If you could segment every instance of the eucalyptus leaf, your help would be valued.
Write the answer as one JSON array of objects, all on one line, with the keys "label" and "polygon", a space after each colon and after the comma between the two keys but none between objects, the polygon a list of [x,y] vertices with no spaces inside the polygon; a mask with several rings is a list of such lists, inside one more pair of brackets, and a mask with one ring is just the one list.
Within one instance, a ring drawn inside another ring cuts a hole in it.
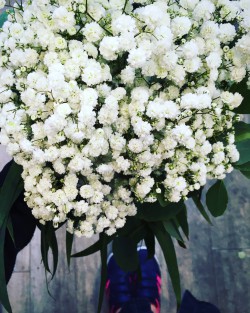
[{"label": "eucalyptus leaf", "polygon": [[223,180],[219,180],[212,186],[211,186],[206,195],[206,203],[209,210],[211,214],[215,217],[217,217],[223,215],[227,207],[228,203],[228,196],[226,188],[224,183]]}]

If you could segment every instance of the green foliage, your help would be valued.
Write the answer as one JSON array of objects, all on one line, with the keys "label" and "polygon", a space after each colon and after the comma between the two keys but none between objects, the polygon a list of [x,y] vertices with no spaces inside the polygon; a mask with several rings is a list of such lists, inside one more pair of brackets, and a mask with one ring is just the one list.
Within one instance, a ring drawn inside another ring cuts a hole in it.
[{"label": "green foliage", "polygon": [[240,165],[235,164],[237,165],[234,165],[235,169],[239,170],[243,175],[249,179],[250,179],[250,162],[245,163]]},{"label": "green foliage", "polygon": [[228,196],[226,188],[224,183],[223,180],[219,180],[212,186],[211,186],[206,195],[206,203],[209,210],[211,214],[215,217],[217,217],[223,215],[227,207],[228,201]]},{"label": "green foliage", "polygon": [[240,154],[240,158],[236,165],[240,165],[246,163],[250,161],[250,139],[242,141],[236,143],[236,146]]},{"label": "green foliage", "polygon": [[176,298],[177,302],[177,306],[179,307],[181,300],[181,289],[179,272],[177,260],[175,250],[172,239],[168,232],[166,230],[162,222],[153,222],[149,224],[158,241],[163,252],[166,263],[170,277],[172,283]]},{"label": "green foliage", "polygon": [[194,195],[193,194],[192,199],[194,202],[197,208],[206,221],[211,225],[212,225],[212,224],[211,220],[204,207],[199,197],[197,196],[199,195]]},{"label": "green foliage", "polygon": [[[99,238],[99,240],[95,242],[95,243],[83,250],[79,252],[72,255],[70,256],[74,258],[77,257],[82,257],[90,255],[95,253],[101,250],[101,247],[102,243]],[[109,238],[108,236],[107,242],[109,243],[113,240],[114,236],[110,236]]]},{"label": "green foliage", "polygon": [[13,162],[10,167],[3,184],[0,191],[0,213],[1,211],[0,218],[0,283],[0,301],[5,308],[8,312],[12,312],[8,296],[6,285],[5,275],[4,254],[4,248],[5,236],[7,227],[9,227],[11,233],[12,232],[10,224],[8,224],[9,220],[9,213],[12,206],[22,191],[23,189],[23,182],[21,176],[21,167],[17,165],[17,164]]},{"label": "green foliage", "polygon": [[[235,138],[236,142],[244,141],[245,140],[250,139],[250,124],[245,123],[241,121],[235,124]],[[249,105],[250,107],[250,102]]]},{"label": "green foliage", "polygon": [[2,27],[4,23],[7,19],[8,18],[8,14],[5,12],[4,12],[0,14],[0,27]]},{"label": "green foliage", "polygon": [[105,286],[107,278],[107,253],[108,237],[107,235],[102,233],[102,235],[101,233],[99,239],[101,246],[100,250],[101,262],[101,278],[99,294],[98,307],[97,313],[100,313],[101,311],[104,295],[105,290]]},{"label": "green foliage", "polygon": [[[53,226],[53,222],[47,222],[46,224],[41,226],[40,228],[41,232],[41,250],[42,260],[44,264],[46,271],[50,272],[52,276],[51,280],[52,279],[53,279],[57,269],[58,261],[58,247],[56,235],[56,230]],[[53,265],[52,271],[50,270],[48,258],[49,253],[50,249],[52,253]]]},{"label": "green foliage", "polygon": [[181,201],[177,203],[168,203],[168,205],[164,207],[161,206],[158,202],[143,204],[136,204],[136,205],[138,209],[137,217],[143,220],[150,222],[162,221],[166,221],[170,219],[175,216],[185,208],[184,202],[182,201]]},{"label": "green foliage", "polygon": [[74,235],[70,233],[67,230],[66,233],[66,254],[68,267],[70,267],[71,254],[72,250]]},{"label": "green foliage", "polygon": [[112,248],[113,248],[114,257],[116,262],[123,270],[127,272],[130,271],[134,271],[138,268],[139,264],[139,260],[137,250],[137,243],[132,237],[126,236],[119,236],[114,239]]},{"label": "green foliage", "polygon": [[189,227],[188,222],[187,211],[186,207],[184,208],[176,215],[176,219],[178,222],[181,228],[187,239],[189,239]]},{"label": "green foliage", "polygon": [[147,247],[148,257],[148,259],[153,258],[155,254],[155,238],[154,234],[150,228],[148,227],[146,235],[144,239],[146,247]]},{"label": "green foliage", "polygon": [[248,89],[247,88],[247,79],[246,77],[243,81],[238,84],[233,85],[229,92],[231,92],[235,93],[236,92],[240,93],[243,97],[244,98],[241,104],[238,108],[234,109],[234,112],[241,114],[249,114],[250,112],[250,101],[249,103],[250,95],[250,90]]},{"label": "green foliage", "polygon": [[184,241],[179,231],[178,227],[179,225],[175,222],[177,221],[171,220],[169,221],[163,221],[163,225],[165,229],[171,236],[179,241],[184,243]]}]

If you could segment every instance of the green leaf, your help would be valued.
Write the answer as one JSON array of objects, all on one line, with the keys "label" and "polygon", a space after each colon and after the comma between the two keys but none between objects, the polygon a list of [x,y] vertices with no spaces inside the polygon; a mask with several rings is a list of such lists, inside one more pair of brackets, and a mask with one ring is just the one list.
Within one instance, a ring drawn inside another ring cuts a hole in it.
[{"label": "green leaf", "polygon": [[[48,222],[40,228],[41,230],[41,248],[42,260],[46,270],[47,271],[52,275],[51,279],[53,279],[57,269],[58,261],[58,246],[57,242],[56,233],[55,235],[56,230],[51,222]],[[51,249],[53,262],[53,267],[52,272],[50,269],[48,259],[48,254],[50,249]]]},{"label": "green leaf", "polygon": [[2,27],[4,23],[7,19],[8,18],[8,14],[5,12],[4,12],[0,14],[0,27]]},{"label": "green leaf", "polygon": [[68,267],[70,267],[71,254],[72,250],[74,235],[70,233],[67,230],[66,233],[66,254]]},{"label": "green leaf", "polygon": [[9,213],[12,206],[22,191],[23,189],[23,182],[21,176],[22,168],[15,163],[13,161],[9,169],[2,186],[0,192],[0,213],[1,211],[0,218],[0,301],[5,308],[8,312],[12,312],[8,296],[6,285],[5,273],[4,254],[4,248],[5,236],[9,218]]},{"label": "green leaf", "polygon": [[212,225],[212,224],[211,220],[204,207],[202,203],[197,195],[194,195],[193,194],[192,199],[194,202],[199,211],[204,218],[208,223]]},{"label": "green leaf", "polygon": [[49,239],[48,239],[50,247],[52,252],[53,260],[53,267],[52,276],[52,280],[56,272],[58,264],[58,247],[56,235],[56,228],[55,230],[53,226],[51,228],[51,234]]},{"label": "green leaf", "polygon": [[243,97],[244,98],[241,104],[238,108],[234,109],[234,112],[241,114],[249,114],[250,112],[250,101],[249,103],[250,95],[250,90],[248,89],[247,88],[247,78],[241,82],[237,84],[234,84],[230,90],[230,92],[236,93],[234,92],[236,92],[240,93]]},{"label": "green leaf", "polygon": [[[99,251],[100,251],[101,247],[101,243],[99,239],[98,241],[97,241],[93,244],[87,248],[75,254],[71,255],[71,257],[82,257],[90,255],[95,253]],[[108,243],[109,243],[113,240],[114,236],[113,234],[113,236],[109,236],[107,239]]]},{"label": "green leaf", "polygon": [[245,176],[249,179],[250,179],[250,162],[245,163],[240,165],[235,164],[234,167],[234,168],[238,170]]},{"label": "green leaf", "polygon": [[43,224],[41,228],[41,226],[39,227],[41,231],[40,243],[41,251],[42,261],[46,271],[50,273],[51,273],[49,266],[48,257],[49,245],[46,239],[46,234],[44,225]]},{"label": "green leaf", "polygon": [[183,202],[184,201],[181,201],[177,203],[169,203],[166,207],[162,207],[158,202],[152,203],[147,203],[141,204],[137,203],[136,205],[138,210],[136,216],[143,220],[150,222],[154,222],[159,221],[168,220],[177,215],[185,206]]},{"label": "green leaf", "polygon": [[[245,123],[241,121],[234,125],[235,129],[235,138],[236,142],[244,141],[245,140],[250,139],[250,124]],[[250,107],[250,102],[249,105]]]},{"label": "green leaf", "polygon": [[165,200],[163,192],[159,193],[161,194],[157,194],[157,198],[159,203],[162,207],[165,207],[170,203]]},{"label": "green leaf", "polygon": [[7,224],[7,228],[11,238],[15,246],[15,240],[14,235],[13,224],[12,226],[11,216],[9,216]]},{"label": "green leaf", "polygon": [[22,168],[20,166],[13,162],[10,167],[6,176],[3,184],[0,191],[0,227],[0,229],[5,222],[8,218],[11,207],[23,190],[23,181],[21,177]]},{"label": "green leaf", "polygon": [[98,307],[98,313],[102,312],[101,311],[104,295],[106,281],[107,279],[107,251],[108,239],[107,235],[102,233],[101,235],[100,233],[100,240],[99,238],[101,245],[100,253],[101,257],[101,278],[99,294]]},{"label": "green leaf", "polygon": [[132,238],[128,236],[119,236],[114,239],[112,248],[113,248],[114,257],[116,262],[120,267],[122,269],[127,272],[130,271],[134,271],[138,268],[139,264],[139,260],[137,250],[137,241]]},{"label": "green leaf", "polygon": [[175,250],[174,244],[173,243],[171,237],[165,229],[162,222],[155,222],[149,224],[157,239],[160,245],[164,255],[168,270],[176,297],[178,307],[179,307],[181,300],[181,289],[179,272],[177,260]]},{"label": "green leaf", "polygon": [[181,235],[175,222],[173,221],[175,220],[171,220],[169,221],[163,221],[163,224],[165,229],[169,234],[170,235],[179,241],[184,242],[184,241]]},{"label": "green leaf", "polygon": [[250,161],[250,139],[242,141],[236,143],[237,150],[238,150],[240,154],[240,158],[238,162],[236,164],[238,165],[246,163]]},{"label": "green leaf", "polygon": [[155,238],[154,234],[150,228],[148,228],[147,231],[147,233],[144,239],[146,247],[147,247],[148,259],[150,259],[154,257],[155,253]]},{"label": "green leaf", "polygon": [[186,207],[178,213],[176,217],[177,220],[183,232],[187,238],[188,240],[189,238],[189,227],[188,220],[187,211]]},{"label": "green leaf", "polygon": [[7,223],[6,219],[4,223],[3,221],[2,227],[0,229],[0,302],[4,307],[7,311],[7,312],[12,313],[11,305],[10,304],[7,290],[6,283],[5,273],[4,254],[4,250],[5,236],[7,224]]},{"label": "green leaf", "polygon": [[223,180],[219,180],[212,186],[211,186],[206,195],[206,203],[209,210],[211,214],[215,217],[222,216],[225,211],[227,207],[228,201],[228,196],[226,188],[224,184]]}]

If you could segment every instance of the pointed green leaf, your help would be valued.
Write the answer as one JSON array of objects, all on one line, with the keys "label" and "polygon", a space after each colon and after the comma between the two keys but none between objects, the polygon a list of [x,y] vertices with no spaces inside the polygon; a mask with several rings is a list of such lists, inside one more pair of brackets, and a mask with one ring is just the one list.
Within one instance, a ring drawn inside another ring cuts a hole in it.
[{"label": "pointed green leaf", "polygon": [[[58,247],[56,235],[56,230],[51,222],[48,222],[40,227],[41,231],[41,248],[42,260],[46,270],[52,275],[51,279],[53,279],[57,269],[58,261]],[[48,259],[48,254],[50,249],[51,249],[53,262],[53,267],[52,272],[50,269]]]},{"label": "pointed green leaf", "polygon": [[52,225],[51,229],[51,233],[49,238],[48,239],[50,248],[51,248],[53,260],[53,265],[52,278],[50,279],[53,279],[55,275],[57,269],[58,263],[58,245],[56,235],[56,230],[55,230]]},{"label": "pointed green leaf", "polygon": [[113,241],[113,251],[115,260],[118,265],[125,271],[134,271],[138,268],[139,262],[139,260],[137,250],[137,241],[132,238],[128,236],[118,236],[120,237],[116,237]]},{"label": "pointed green leaf", "polygon": [[237,84],[234,84],[230,90],[230,92],[236,93],[234,92],[236,92],[240,93],[243,97],[243,100],[241,104],[238,108],[234,109],[234,112],[241,114],[249,114],[250,112],[250,105],[249,101],[250,97],[250,91],[247,87],[247,78],[241,82]]},{"label": "pointed green leaf", "polygon": [[[97,252],[101,249],[101,243],[99,239],[98,241],[97,241],[93,244],[87,248],[75,254],[71,255],[71,257],[82,257],[87,256],[93,254]],[[113,234],[113,236],[109,236],[107,239],[108,244],[109,243],[113,240],[114,236]]]},{"label": "pointed green leaf", "polygon": [[5,234],[7,225],[7,221],[5,220],[2,225],[0,229],[0,302],[7,311],[7,312],[12,313],[11,305],[10,304],[7,289],[6,284],[5,271],[4,256],[4,252]]},{"label": "pointed green leaf", "polygon": [[206,195],[206,203],[209,210],[211,214],[215,217],[222,216],[225,211],[227,207],[228,201],[228,196],[226,188],[224,183],[223,180],[219,180],[212,186],[211,186]]},{"label": "pointed green leaf", "polygon": [[40,242],[42,261],[46,271],[50,273],[51,273],[49,266],[48,257],[49,245],[46,238],[46,233],[44,225],[40,226],[41,233]]},{"label": "pointed green leaf", "polygon": [[155,222],[149,224],[157,239],[160,245],[164,255],[168,270],[176,297],[178,307],[179,307],[181,300],[181,289],[179,272],[177,260],[175,250],[175,248],[170,235],[168,233],[161,222]]},{"label": "pointed green leaf", "polygon": [[7,224],[7,228],[11,238],[15,246],[15,241],[14,234],[13,225],[11,220],[11,216],[9,216]]},{"label": "pointed green leaf", "polygon": [[234,168],[238,170],[245,176],[249,179],[250,179],[250,162],[245,163],[240,165],[235,164],[234,167]]},{"label": "pointed green leaf", "polygon": [[240,154],[240,158],[236,165],[240,165],[246,163],[250,161],[250,139],[242,141],[236,143],[237,150],[238,150]]},{"label": "pointed green leaf", "polygon": [[2,186],[0,192],[0,213],[1,211],[0,218],[0,301],[5,308],[8,312],[12,312],[8,296],[6,285],[5,275],[4,252],[4,248],[5,236],[9,217],[9,213],[12,206],[22,191],[23,189],[23,182],[21,176],[22,168],[16,164],[17,163],[12,162],[9,169]]},{"label": "pointed green leaf", "polygon": [[177,220],[183,232],[187,238],[188,240],[189,238],[189,227],[188,220],[187,211],[186,207],[178,213],[176,217]]},{"label": "pointed green leaf", "polygon": [[183,202],[184,201],[181,201],[177,203],[169,203],[166,207],[162,207],[158,202],[152,203],[147,203],[141,204],[137,203],[136,205],[138,210],[137,213],[137,217],[143,220],[150,222],[168,220],[177,215],[185,206]]},{"label": "pointed green leaf", "polygon": [[68,267],[70,267],[71,254],[72,250],[74,235],[70,233],[67,230],[66,233],[66,254]]},{"label": "pointed green leaf", "polygon": [[2,27],[4,23],[7,19],[8,18],[8,14],[5,12],[4,12],[0,14],[0,27]]},{"label": "pointed green leaf", "polygon": [[98,306],[98,312],[96,313],[100,313],[101,311],[104,295],[106,281],[107,279],[107,251],[108,239],[106,234],[100,234],[100,240],[99,238],[101,245],[100,253],[101,255],[101,278],[99,295]]},{"label": "pointed green leaf", "polygon": [[194,195],[193,194],[192,199],[194,202],[196,206],[201,214],[205,219],[208,223],[212,225],[212,224],[211,220],[204,207],[202,203],[198,197],[197,195]]},{"label": "pointed green leaf", "polygon": [[184,242],[184,241],[179,231],[177,225],[176,227],[176,223],[172,220],[168,221],[163,221],[163,224],[165,229],[169,234],[170,235],[179,241]]},{"label": "pointed green leaf", "polygon": [[[250,139],[250,124],[244,123],[242,120],[234,125],[235,129],[235,138],[236,142],[244,141],[245,140]],[[249,105],[250,107],[250,104]]]},{"label": "pointed green leaf", "polygon": [[169,202],[168,202],[164,199],[164,195],[162,191],[160,194],[157,194],[157,198],[159,203],[162,207],[165,207],[171,203]]},{"label": "pointed green leaf", "polygon": [[148,257],[148,259],[153,258],[155,254],[155,238],[154,234],[150,228],[148,228],[147,231],[147,233],[144,239],[146,247],[147,247]]}]

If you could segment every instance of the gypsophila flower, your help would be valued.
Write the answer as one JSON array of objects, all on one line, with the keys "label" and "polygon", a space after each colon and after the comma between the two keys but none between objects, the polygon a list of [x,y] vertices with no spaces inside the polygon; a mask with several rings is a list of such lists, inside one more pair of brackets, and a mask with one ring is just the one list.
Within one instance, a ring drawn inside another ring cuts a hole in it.
[{"label": "gypsophila flower", "polygon": [[[231,92],[230,86],[246,80],[249,88],[250,44],[249,0],[181,0],[169,5],[166,1],[131,0],[91,1],[32,0],[23,2],[22,7],[11,12],[0,33],[0,141],[23,169],[25,199],[33,214],[43,225],[50,220],[55,227],[66,221],[68,232],[87,237],[102,232],[112,235],[125,224],[127,216],[135,216],[137,203],[154,203],[160,195],[168,202],[177,202],[186,198],[190,192],[201,189],[209,178],[223,179],[232,169],[232,164],[240,158],[235,143],[234,124],[237,119],[232,111],[239,106],[244,98],[238,93]],[[0,9],[5,5],[5,1],[0,1]]]}]

